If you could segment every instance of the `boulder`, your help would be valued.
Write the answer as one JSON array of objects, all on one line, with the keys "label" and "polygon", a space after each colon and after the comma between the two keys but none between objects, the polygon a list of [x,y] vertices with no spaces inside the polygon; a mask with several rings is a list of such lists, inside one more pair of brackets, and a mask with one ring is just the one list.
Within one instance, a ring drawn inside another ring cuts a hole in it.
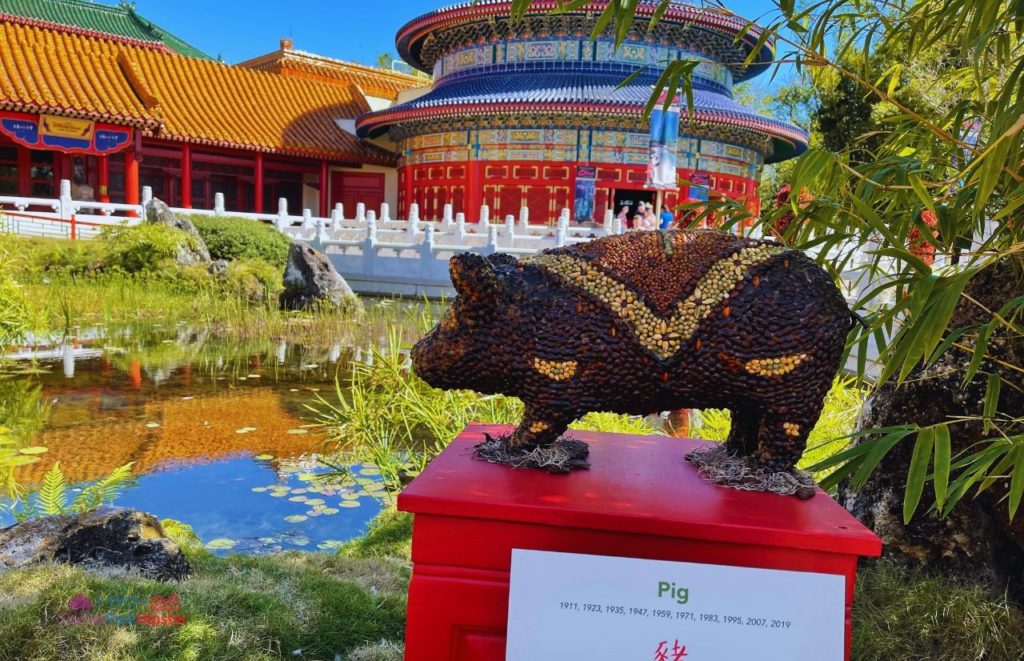
[{"label": "boulder", "polygon": [[156,580],[179,580],[191,573],[191,566],[178,545],[166,535],[159,521],[151,515],[138,511],[106,507],[84,514],[51,516],[28,520],[0,530],[0,569],[17,569],[44,562],[61,562],[92,568],[135,570],[143,577]]},{"label": "boulder", "polygon": [[337,307],[351,305],[358,300],[345,280],[336,270],[326,255],[320,251],[304,243],[295,242],[291,245],[284,275],[284,290],[279,298],[282,309],[306,309],[320,303]]},{"label": "boulder", "polygon": [[189,237],[187,244],[180,246],[176,261],[180,266],[207,265],[211,262],[211,256],[207,246],[193,223],[187,218],[178,217],[165,203],[157,198],[153,198],[146,207],[146,218],[149,223],[165,225],[182,231]]}]

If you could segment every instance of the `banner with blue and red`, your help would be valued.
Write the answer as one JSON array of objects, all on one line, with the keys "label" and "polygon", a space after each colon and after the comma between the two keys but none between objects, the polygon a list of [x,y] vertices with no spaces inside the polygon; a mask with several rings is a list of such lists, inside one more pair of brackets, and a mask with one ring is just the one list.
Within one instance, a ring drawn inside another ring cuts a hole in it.
[{"label": "banner with blue and red", "polygon": [[131,127],[101,123],[91,120],[43,114],[42,115],[7,111],[0,111],[0,131],[17,143],[33,149],[53,150],[68,153],[99,155],[117,153],[132,143],[133,131]]}]

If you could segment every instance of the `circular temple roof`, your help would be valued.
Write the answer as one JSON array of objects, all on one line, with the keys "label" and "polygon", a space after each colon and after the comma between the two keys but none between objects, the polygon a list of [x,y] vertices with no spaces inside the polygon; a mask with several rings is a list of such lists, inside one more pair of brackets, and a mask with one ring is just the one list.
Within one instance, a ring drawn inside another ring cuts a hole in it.
[{"label": "circular temple roof", "polygon": [[[477,25],[499,35],[510,23],[512,0],[471,0],[443,7],[415,18],[401,28],[395,38],[399,54],[408,63],[429,74],[441,53],[435,46],[439,35]],[[761,44],[751,65],[745,65],[744,61],[757,46],[763,30],[744,19],[723,11],[673,1],[660,19],[658,26],[677,26],[681,30],[697,29],[717,37],[719,54],[733,71],[735,81],[740,82],[760,74],[774,58],[774,47],[770,41]],[[596,17],[607,5],[610,0],[597,0],[572,11],[558,13],[552,17]],[[526,17],[544,17],[557,9],[559,3],[555,0],[533,0]],[[636,11],[637,21],[649,20],[658,8],[660,0],[638,0]]]},{"label": "circular temple roof", "polygon": [[[357,120],[357,133],[362,136],[378,136],[394,124],[445,119],[452,120],[505,114],[556,113],[562,115],[598,115],[628,119],[639,118],[650,96],[655,77],[641,76],[622,87],[622,75],[611,73],[553,72],[502,76],[482,74],[439,85],[423,96],[391,108],[364,115]],[[807,147],[808,136],[806,132],[787,123],[761,116],[718,92],[693,87],[694,122],[734,128],[770,137],[773,147],[765,162],[776,162],[801,154]],[[683,122],[687,122],[685,100],[681,99]]]}]

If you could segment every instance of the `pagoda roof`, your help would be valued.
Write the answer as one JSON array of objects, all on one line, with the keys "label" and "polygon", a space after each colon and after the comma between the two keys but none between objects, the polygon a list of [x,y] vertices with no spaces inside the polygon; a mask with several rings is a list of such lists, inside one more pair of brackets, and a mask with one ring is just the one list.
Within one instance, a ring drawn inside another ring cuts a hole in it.
[{"label": "pagoda roof", "polygon": [[[770,39],[761,43],[762,29],[755,24],[723,10],[671,0],[658,22],[659,28],[674,24],[694,38],[698,31],[706,35],[714,35],[721,53],[732,53],[722,61],[732,68],[735,82],[742,82],[763,72],[774,58],[774,46]],[[400,56],[411,65],[426,72],[431,72],[438,55],[437,46],[443,33],[474,25],[479,26],[481,33],[476,37],[484,39],[497,36],[508,30],[497,23],[510,23],[513,0],[465,0],[424,14],[408,22],[397,32],[396,43]],[[584,17],[589,28],[611,0],[596,0],[570,10],[563,10],[551,15],[565,0],[532,0],[526,15],[527,19],[550,16],[554,26],[564,25],[567,17]],[[658,11],[663,0],[636,0],[635,20],[640,21],[650,20]],[[746,57],[756,50],[756,54],[751,65],[745,64]],[[642,32],[648,31],[644,24]]]},{"label": "pagoda roof", "polygon": [[290,76],[305,77],[326,82],[342,82],[354,84],[366,95],[394,101],[402,91],[429,84],[429,80],[403,73],[335,59],[292,48],[291,40],[281,39],[281,46],[278,50],[240,63],[236,66],[272,72]]},{"label": "pagoda roof", "polygon": [[99,35],[160,47],[189,56],[210,59],[208,55],[171,33],[138,14],[131,4],[108,5],[86,0],[0,0],[0,20],[20,20],[35,25],[75,31],[87,35]]},{"label": "pagoda roof", "polygon": [[393,165],[394,155],[341,129],[336,120],[356,118],[370,109],[363,95],[352,84],[333,84],[231,66],[206,59],[188,57],[169,50],[77,33],[0,20],[0,109],[66,115],[139,127],[145,135],[195,144],[300,156],[319,157],[352,164],[371,163]]},{"label": "pagoda roof", "polygon": [[[539,73],[498,76],[484,74],[465,78],[435,87],[432,91],[409,102],[362,116],[357,122],[358,135],[375,136],[384,133],[391,125],[407,122],[531,113],[587,114],[639,119],[651,93],[655,78],[640,76],[623,86],[623,77],[618,73],[576,72]],[[809,135],[801,129],[784,122],[762,116],[718,92],[693,88],[694,122],[740,129],[771,138],[774,149],[765,162],[785,160],[806,150]],[[688,121],[683,108],[683,122]]]}]

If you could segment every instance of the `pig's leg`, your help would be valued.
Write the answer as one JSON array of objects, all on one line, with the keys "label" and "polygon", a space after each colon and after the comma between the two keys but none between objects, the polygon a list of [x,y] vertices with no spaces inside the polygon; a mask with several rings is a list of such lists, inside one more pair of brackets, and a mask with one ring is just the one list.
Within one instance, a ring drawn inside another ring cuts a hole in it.
[{"label": "pig's leg", "polygon": [[744,408],[736,408],[732,410],[731,425],[726,445],[730,452],[739,456],[749,457],[754,455],[758,447],[759,427],[760,417],[757,412]]},{"label": "pig's leg", "polygon": [[794,470],[805,449],[808,436],[818,418],[822,408],[822,402],[813,403],[813,399],[811,404],[804,400],[788,406],[782,403],[776,403],[764,413],[760,422],[757,457],[760,464],[778,472]]},{"label": "pig's leg", "polygon": [[555,442],[566,430],[573,418],[568,418],[562,413],[550,410],[545,410],[539,407],[527,405],[525,409],[523,418],[509,440],[509,446],[515,448],[525,448],[533,446],[546,446]]}]

